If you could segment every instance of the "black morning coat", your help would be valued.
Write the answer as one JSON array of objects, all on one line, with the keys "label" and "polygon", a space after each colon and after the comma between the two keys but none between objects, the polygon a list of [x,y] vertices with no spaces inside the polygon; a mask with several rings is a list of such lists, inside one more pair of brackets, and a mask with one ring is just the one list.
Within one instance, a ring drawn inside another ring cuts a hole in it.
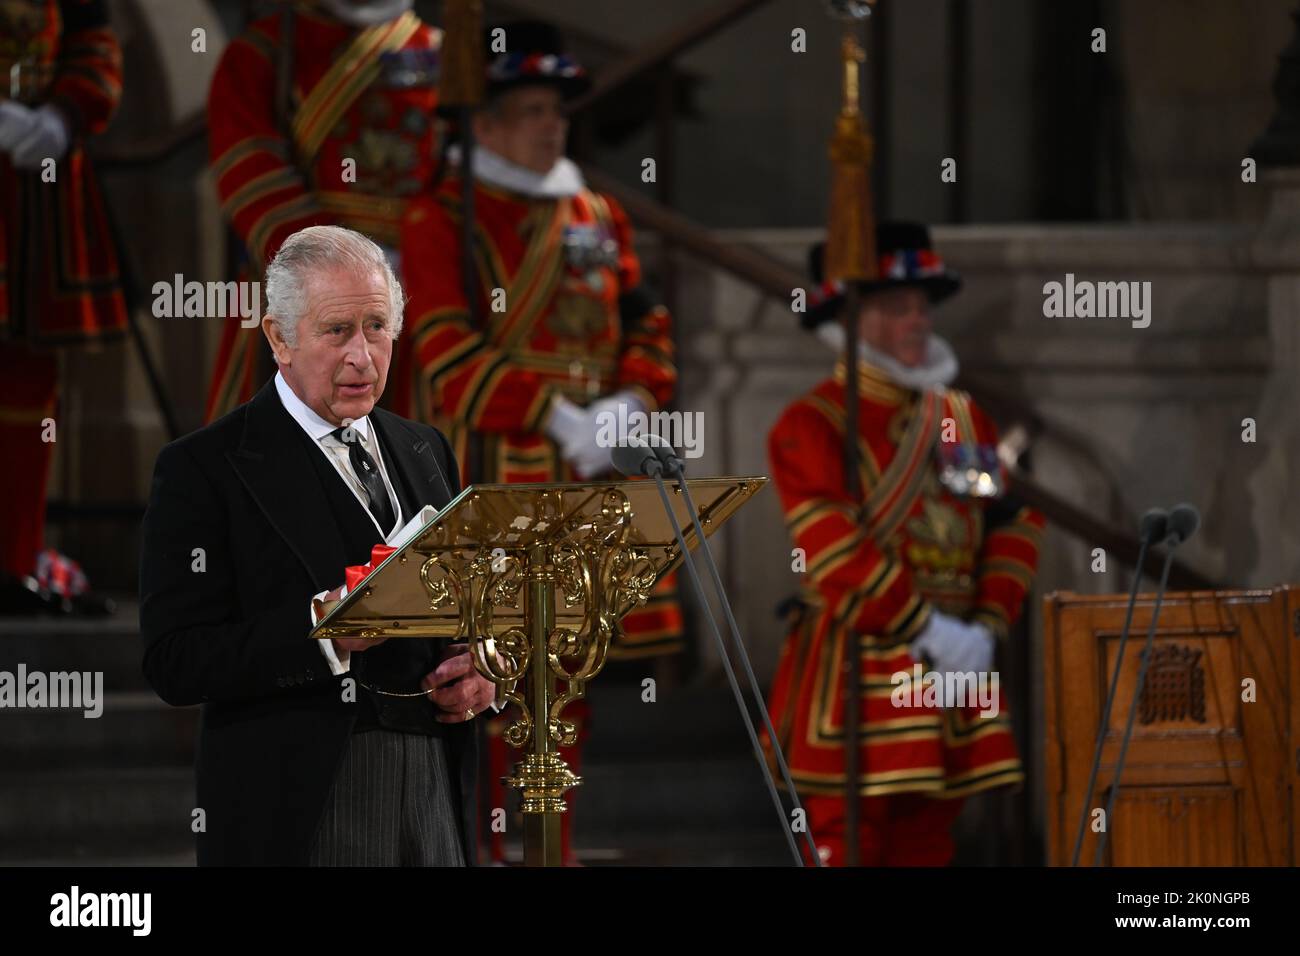
[{"label": "black morning coat", "polygon": [[[142,538],[140,626],[144,642],[143,672],[160,697],[170,705],[202,705],[196,761],[196,794],[203,824],[196,836],[198,865],[301,865],[306,862],[328,790],[358,718],[387,725],[412,706],[426,719],[436,707],[424,698],[375,697],[356,686],[353,702],[344,700],[343,677],[333,676],[317,642],[309,638],[311,597],[342,584],[345,566],[369,562],[371,546],[383,540],[361,503],[283,405],[271,379],[254,398],[221,419],[164,447],[156,461]],[[369,415],[406,522],[426,503],[442,508],[460,489],[458,468],[448,441],[437,429],[376,408]],[[363,683],[392,690],[419,690],[419,679],[436,666],[445,641],[394,639],[351,657],[352,673]],[[477,740],[475,722],[429,725],[444,738],[451,777],[460,784],[452,800],[461,819],[465,859],[473,861]],[[174,824],[195,829],[188,818]]]}]

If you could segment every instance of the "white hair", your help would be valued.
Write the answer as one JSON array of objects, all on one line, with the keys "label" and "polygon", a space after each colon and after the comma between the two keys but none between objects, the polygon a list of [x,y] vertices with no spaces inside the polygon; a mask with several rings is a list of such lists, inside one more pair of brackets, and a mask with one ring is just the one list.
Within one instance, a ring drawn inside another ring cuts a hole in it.
[{"label": "white hair", "polygon": [[306,308],[306,284],[310,272],[336,268],[350,269],[363,276],[377,270],[383,274],[389,294],[387,329],[395,340],[402,329],[405,296],[383,249],[361,233],[337,226],[317,225],[298,230],[285,240],[268,266],[265,275],[266,314],[274,320],[284,340],[291,348],[297,345],[297,328]]}]

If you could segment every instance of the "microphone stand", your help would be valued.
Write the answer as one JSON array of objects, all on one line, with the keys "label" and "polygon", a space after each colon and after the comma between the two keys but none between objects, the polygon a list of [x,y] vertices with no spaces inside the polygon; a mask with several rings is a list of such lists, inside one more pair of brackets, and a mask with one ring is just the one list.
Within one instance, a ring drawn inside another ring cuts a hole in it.
[{"label": "microphone stand", "polygon": [[[678,487],[684,499],[718,598],[723,609],[733,643],[744,668],[749,685],[773,748],[773,753],[784,783],[791,796],[796,809],[803,810],[766,706],[758,691],[759,684],[755,675],[716,563],[706,540],[693,499],[685,480],[684,465],[671,449],[650,443],[668,476],[677,478]],[[806,843],[817,866],[823,865],[810,829],[805,826]],[[764,773],[771,785],[770,776],[764,763]],[[670,513],[670,519],[675,523],[675,517]]]},{"label": "microphone stand", "polygon": [[1124,734],[1104,816],[1105,825],[1098,840],[1093,867],[1100,866],[1104,850],[1111,827],[1112,815],[1119,788],[1127,750],[1132,732],[1138,704],[1143,689],[1159,614],[1175,549],[1181,541],[1177,534],[1170,534],[1165,543],[1168,549],[1162,571],[1144,647],[1141,653],[1141,662],[1131,702]]},{"label": "microphone stand", "polygon": [[[798,866],[805,866],[764,758],[761,746],[719,629],[707,600],[703,587],[670,500],[662,476],[665,470],[657,449],[650,445],[651,454],[642,463],[642,470],[651,476],[655,482],[683,556],[683,562],[706,617],[720,654],[730,687],[745,725],[755,757],[760,766],[790,851]],[[797,809],[801,809],[765,707],[760,707],[766,727]],[[747,656],[735,630],[734,620],[728,606],[728,618],[753,687],[757,690]],[[707,542],[700,529],[692,502],[691,511],[700,545],[705,554],[709,554]],[[806,824],[804,831],[812,856],[818,867],[823,865]],[[683,481],[678,481],[689,503],[690,498]],[[679,461],[676,470],[680,474],[681,469]],[[712,566],[711,555],[708,563]]]},{"label": "microphone stand", "polygon": [[[1112,707],[1116,696],[1126,645],[1128,639],[1137,596],[1150,543],[1157,529],[1147,529],[1141,536],[1140,546],[1126,611],[1125,619],[1118,646],[1116,660],[1107,696],[1099,724],[1092,763],[1081,809],[1073,852],[1071,865],[1077,867],[1085,834],[1090,802],[1094,791]],[[1109,812],[1106,819],[1109,826]]]}]

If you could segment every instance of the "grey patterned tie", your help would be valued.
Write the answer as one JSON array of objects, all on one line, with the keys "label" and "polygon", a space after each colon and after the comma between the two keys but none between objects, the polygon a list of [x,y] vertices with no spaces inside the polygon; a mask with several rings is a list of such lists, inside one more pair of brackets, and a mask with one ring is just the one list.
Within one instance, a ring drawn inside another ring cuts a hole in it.
[{"label": "grey patterned tie", "polygon": [[341,426],[330,434],[346,446],[353,471],[362,484],[369,500],[369,509],[385,534],[391,530],[395,521],[388,493],[376,462],[367,452],[362,445],[360,433],[353,426]]}]

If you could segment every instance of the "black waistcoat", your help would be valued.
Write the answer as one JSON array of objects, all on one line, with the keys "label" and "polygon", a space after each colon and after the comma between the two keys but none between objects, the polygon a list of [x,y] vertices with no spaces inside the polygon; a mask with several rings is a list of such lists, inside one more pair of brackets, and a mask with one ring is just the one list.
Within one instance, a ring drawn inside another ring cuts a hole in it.
[{"label": "black waistcoat", "polygon": [[[438,665],[441,642],[423,639],[389,639],[379,646],[352,654],[349,673],[357,679],[358,718],[353,733],[381,727],[402,732],[442,736],[444,725],[437,722],[438,707],[425,697],[395,697],[372,692],[369,688],[401,693],[419,692],[421,679]],[[310,455],[318,479],[323,483],[332,516],[343,537],[348,565],[361,565],[370,561],[372,546],[383,541],[374,520],[319,448]],[[372,440],[380,445],[384,470],[398,497],[402,523],[410,519],[424,503],[415,501],[394,464],[389,448],[382,441],[372,420],[370,432]],[[340,584],[344,576],[344,568],[338,568]],[[311,438],[299,430],[304,440],[311,444]]]}]

